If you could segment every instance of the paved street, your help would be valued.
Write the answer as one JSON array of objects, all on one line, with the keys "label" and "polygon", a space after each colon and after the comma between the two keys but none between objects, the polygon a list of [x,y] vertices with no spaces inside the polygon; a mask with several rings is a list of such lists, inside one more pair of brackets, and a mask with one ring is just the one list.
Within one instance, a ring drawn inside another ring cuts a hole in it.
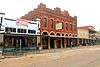
[{"label": "paved street", "polygon": [[100,67],[100,46],[88,46],[90,47],[85,47],[70,49],[65,51],[65,50],[61,52],[53,53],[40,54],[30,55],[18,58],[9,58],[1,60],[0,65],[0,67]]}]

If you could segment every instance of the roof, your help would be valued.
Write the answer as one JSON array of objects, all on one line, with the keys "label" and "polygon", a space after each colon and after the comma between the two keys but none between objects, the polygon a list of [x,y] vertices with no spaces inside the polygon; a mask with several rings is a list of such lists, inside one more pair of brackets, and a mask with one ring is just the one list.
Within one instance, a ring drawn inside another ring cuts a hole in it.
[{"label": "roof", "polygon": [[15,19],[5,18],[4,17],[5,20],[16,21]]},{"label": "roof", "polygon": [[94,30],[95,28],[92,26],[81,26],[83,27],[78,27],[78,29],[86,29],[90,31]]},{"label": "roof", "polygon": [[5,15],[5,13],[1,13],[0,11],[0,14]]}]

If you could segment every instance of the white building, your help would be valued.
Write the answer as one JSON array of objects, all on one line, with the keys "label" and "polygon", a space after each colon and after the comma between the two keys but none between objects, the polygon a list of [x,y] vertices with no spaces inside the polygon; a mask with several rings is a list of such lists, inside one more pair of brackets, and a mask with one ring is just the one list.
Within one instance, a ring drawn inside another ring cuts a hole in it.
[{"label": "white building", "polygon": [[0,43],[3,44],[4,47],[19,47],[17,48],[22,47],[31,47],[38,44],[40,41],[36,39],[41,39],[39,38],[40,32],[40,19],[38,19],[35,21],[31,21],[23,19],[17,19],[17,20],[5,18],[4,16],[5,14],[4,13],[0,13]]},{"label": "white building", "polygon": [[16,20],[5,18],[4,17],[2,24],[1,25],[1,29],[0,33],[9,33],[18,34],[22,34],[35,35],[40,35],[40,21],[39,20],[37,21],[31,21],[20,19]]}]

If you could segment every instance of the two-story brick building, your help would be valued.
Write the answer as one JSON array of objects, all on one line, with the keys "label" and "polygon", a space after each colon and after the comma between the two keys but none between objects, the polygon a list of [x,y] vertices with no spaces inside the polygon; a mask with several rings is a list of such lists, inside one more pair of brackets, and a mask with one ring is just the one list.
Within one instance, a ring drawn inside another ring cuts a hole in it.
[{"label": "two-story brick building", "polygon": [[70,16],[71,15],[67,12],[69,11],[61,11],[61,9],[57,7],[53,9],[51,9],[47,8],[45,4],[40,3],[40,5],[38,5],[38,7],[32,11],[28,12],[28,14],[25,14],[27,15],[21,17],[22,19],[31,20],[36,20],[38,17],[40,20],[40,28],[41,38],[40,36],[41,40],[41,44],[44,49],[57,48],[66,48],[66,47],[71,45],[71,41],[75,46],[77,42],[77,38],[76,40],[77,36],[77,18],[75,15],[74,17]]}]

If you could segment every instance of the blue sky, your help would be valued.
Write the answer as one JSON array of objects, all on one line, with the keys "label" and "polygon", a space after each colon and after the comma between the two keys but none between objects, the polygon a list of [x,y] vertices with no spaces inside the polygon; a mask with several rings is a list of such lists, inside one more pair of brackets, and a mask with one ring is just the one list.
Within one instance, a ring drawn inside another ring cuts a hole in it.
[{"label": "blue sky", "polygon": [[63,10],[68,10],[71,16],[72,16],[76,15],[78,18],[78,26],[92,25],[95,26],[96,30],[100,30],[100,26],[99,28],[100,22],[99,24],[100,20],[99,21],[100,17],[100,7],[99,9],[100,3],[99,5],[100,1],[98,0],[0,0],[0,12],[4,12],[6,13],[6,17],[15,19],[18,18],[19,18],[25,14],[26,14],[30,11],[37,7],[38,4],[42,2],[43,3],[47,5],[47,7],[52,9],[56,7],[59,7]]}]

